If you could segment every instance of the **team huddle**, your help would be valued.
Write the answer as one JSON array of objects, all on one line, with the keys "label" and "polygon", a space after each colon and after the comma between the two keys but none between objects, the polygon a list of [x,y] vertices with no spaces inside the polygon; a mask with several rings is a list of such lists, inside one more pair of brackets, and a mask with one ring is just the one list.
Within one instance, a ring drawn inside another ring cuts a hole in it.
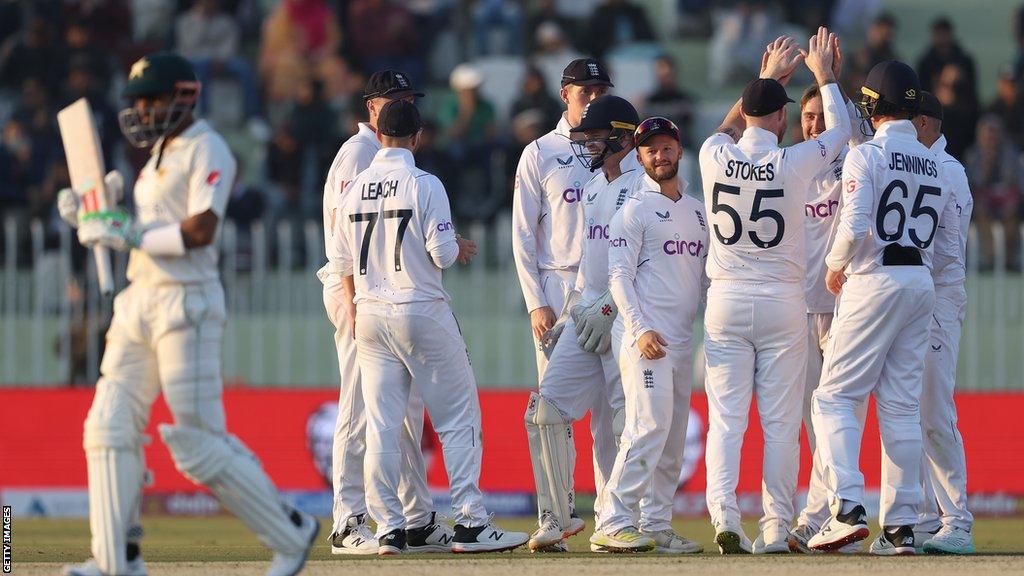
[{"label": "team huddle", "polygon": [[[536,485],[539,526],[533,534],[503,531],[492,523],[480,490],[481,412],[468,352],[442,284],[442,270],[475,257],[477,245],[456,233],[443,183],[414,164],[422,123],[408,75],[392,69],[374,73],[363,92],[369,118],[338,152],[323,187],[326,264],[318,273],[335,335],[341,382],[333,455],[333,553],[488,552],[527,546],[533,552],[566,552],[566,540],[586,528],[575,507],[573,423],[589,412],[597,496],[590,547],[593,552],[698,553],[704,547],[672,530],[672,501],[682,465],[693,374],[693,323],[703,305],[705,381],[709,407],[706,501],[721,553],[856,552],[868,534],[859,452],[868,396],[875,395],[883,450],[880,534],[869,547],[872,554],[972,553],[972,517],[966,506],[966,468],[953,397],[960,332],[965,310],[965,250],[972,203],[963,167],[944,151],[941,106],[906,64],[890,60],[873,67],[855,103],[839,88],[842,54],[837,36],[821,27],[804,48],[785,36],[766,47],[760,72],[698,152],[704,202],[687,195],[679,128],[663,117],[641,118],[628,100],[608,94],[613,79],[597,59],[576,59],[563,70],[560,95],[567,108],[555,129],[528,145],[520,160],[513,189],[513,253],[536,344],[539,384],[523,415]],[[68,575],[143,574],[139,504],[147,473],[141,448],[152,402],[162,390],[176,422],[159,428],[180,472],[210,490],[275,552],[269,575],[298,574],[319,531],[315,519],[285,503],[250,450],[225,430],[219,353],[225,314],[214,243],[236,168],[222,137],[191,114],[200,88],[187,60],[159,52],[135,63],[124,92],[133,105],[121,112],[122,131],[132,144],[154,149],[134,188],[138,214],[86,211],[72,191],[62,191],[58,206],[84,245],[130,251],[129,286],[117,296],[96,396],[85,425],[93,560],[65,569]],[[736,494],[742,442],[751,400],[755,395],[764,433],[763,514],[753,543],[743,531]],[[420,446],[425,407],[440,437],[451,490],[453,527],[434,510]],[[802,62],[816,81],[799,100],[803,142],[780,148],[787,126],[787,85]],[[806,508],[795,510],[801,421],[814,449]],[[106,183],[113,204],[119,197],[119,174]]]}]

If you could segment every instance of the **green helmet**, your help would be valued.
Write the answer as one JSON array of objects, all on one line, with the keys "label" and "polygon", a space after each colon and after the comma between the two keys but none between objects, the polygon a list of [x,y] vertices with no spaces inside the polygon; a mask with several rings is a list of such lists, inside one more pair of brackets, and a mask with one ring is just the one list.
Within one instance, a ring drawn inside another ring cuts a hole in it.
[{"label": "green helmet", "polygon": [[128,80],[121,95],[132,103],[137,98],[167,95],[172,96],[166,108],[158,119],[156,112],[144,117],[134,104],[120,111],[119,120],[122,132],[132,145],[142,148],[152,146],[157,140],[178,128],[196,105],[201,87],[190,62],[176,53],[169,52],[156,52],[140,59],[131,66]]}]

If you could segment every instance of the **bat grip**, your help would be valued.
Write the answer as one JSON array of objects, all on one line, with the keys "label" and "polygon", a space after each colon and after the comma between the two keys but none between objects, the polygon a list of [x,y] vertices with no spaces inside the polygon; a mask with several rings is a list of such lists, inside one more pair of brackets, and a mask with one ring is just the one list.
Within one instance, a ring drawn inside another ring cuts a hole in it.
[{"label": "bat grip", "polygon": [[109,251],[104,246],[96,245],[92,248],[95,261],[97,273],[97,278],[100,292],[104,297],[108,297],[112,294],[114,289],[112,271]]}]

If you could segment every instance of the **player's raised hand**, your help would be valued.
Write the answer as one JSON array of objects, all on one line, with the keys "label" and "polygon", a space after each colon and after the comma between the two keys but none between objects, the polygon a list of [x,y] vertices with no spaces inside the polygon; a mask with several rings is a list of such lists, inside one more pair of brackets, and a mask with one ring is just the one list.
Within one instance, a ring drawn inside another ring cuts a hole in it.
[{"label": "player's raised hand", "polygon": [[818,30],[816,34],[809,39],[809,45],[807,51],[803,52],[806,65],[814,75],[819,86],[836,81],[833,73],[834,51],[836,40],[835,34],[830,33],[826,27],[822,26]]},{"label": "player's raised hand", "polygon": [[762,58],[760,78],[772,78],[785,85],[791,78],[798,64],[805,56],[799,49],[793,37],[781,36],[767,46]]},{"label": "player's raised hand", "polygon": [[478,253],[478,249],[476,243],[457,234],[456,238],[459,248],[457,262],[461,264],[468,264],[473,257]]},{"label": "player's raised hand", "polygon": [[838,81],[841,75],[843,56],[838,35],[832,34],[832,37],[834,41],[832,46],[833,56],[832,70],[834,78]]},{"label": "player's raised hand", "polygon": [[645,359],[654,360],[662,358],[666,356],[666,354],[663,347],[668,344],[659,333],[653,330],[649,330],[641,335],[637,342],[638,349]]}]

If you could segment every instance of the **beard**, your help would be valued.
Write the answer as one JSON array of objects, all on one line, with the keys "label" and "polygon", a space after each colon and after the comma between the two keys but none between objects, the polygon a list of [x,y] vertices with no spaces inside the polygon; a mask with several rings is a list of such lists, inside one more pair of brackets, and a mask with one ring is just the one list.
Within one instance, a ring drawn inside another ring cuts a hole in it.
[{"label": "beard", "polygon": [[657,168],[667,168],[664,166],[653,167],[653,166],[649,167],[645,165],[644,168],[647,175],[654,181],[659,182],[667,181],[673,179],[677,176],[679,165],[678,161],[671,163],[668,167],[670,172],[659,174],[657,172]]}]

